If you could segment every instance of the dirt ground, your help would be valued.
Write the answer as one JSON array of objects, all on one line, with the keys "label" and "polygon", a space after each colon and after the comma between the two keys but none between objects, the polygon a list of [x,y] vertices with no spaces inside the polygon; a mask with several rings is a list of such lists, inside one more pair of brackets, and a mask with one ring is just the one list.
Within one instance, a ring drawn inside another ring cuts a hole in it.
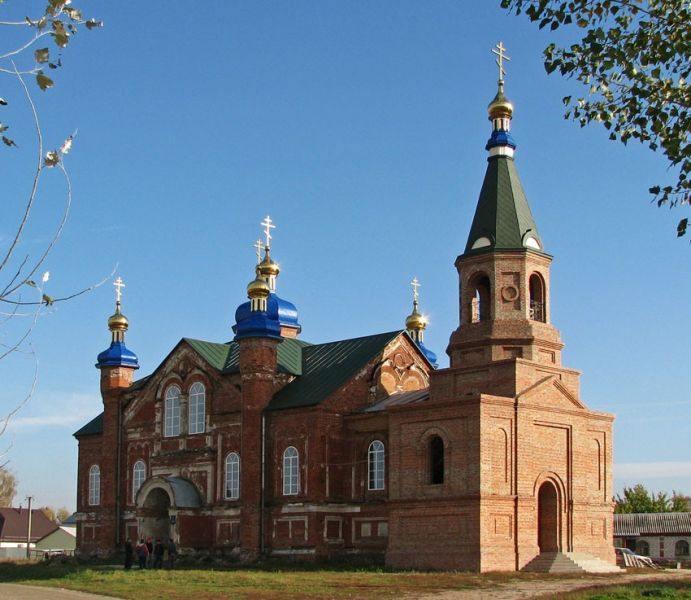
[{"label": "dirt ground", "polygon": [[670,569],[651,573],[635,573],[628,574],[557,579],[546,581],[515,581],[499,584],[494,589],[473,589],[458,591],[448,591],[421,596],[406,596],[404,600],[469,600],[473,599],[492,600],[516,600],[542,598],[558,598],[566,592],[575,591],[603,585],[625,585],[632,582],[643,582],[661,580],[684,581],[691,587],[691,571]]}]

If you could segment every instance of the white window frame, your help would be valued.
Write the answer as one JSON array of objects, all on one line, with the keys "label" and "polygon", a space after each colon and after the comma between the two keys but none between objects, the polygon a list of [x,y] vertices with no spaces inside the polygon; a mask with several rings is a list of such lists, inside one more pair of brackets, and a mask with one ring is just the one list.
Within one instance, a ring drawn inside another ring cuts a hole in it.
[{"label": "white window frame", "polygon": [[239,454],[235,452],[232,452],[227,455],[225,462],[225,489],[224,496],[226,500],[236,500],[239,498],[240,484],[240,459]]},{"label": "white window frame", "polygon": [[379,440],[375,440],[370,443],[368,450],[368,490],[385,490],[385,446],[383,442]]},{"label": "white window frame", "polygon": [[205,386],[200,382],[195,382],[190,388],[189,394],[188,417],[188,433],[191,434],[205,433]]},{"label": "white window frame", "polygon": [[144,460],[138,460],[134,463],[133,470],[133,480],[132,491],[133,489],[132,501],[135,502],[137,493],[143,484],[146,478],[146,466]]},{"label": "white window frame", "polygon": [[283,496],[299,495],[300,484],[299,467],[299,452],[294,446],[290,446],[284,450],[283,457],[283,471],[282,475],[283,489]]},{"label": "white window frame", "polygon": [[91,506],[95,506],[100,505],[100,467],[97,465],[92,465],[89,470],[88,504]]},{"label": "white window frame", "polygon": [[180,435],[181,425],[181,391],[180,387],[176,385],[172,385],[167,390],[165,395],[164,410],[164,437],[172,437]]}]

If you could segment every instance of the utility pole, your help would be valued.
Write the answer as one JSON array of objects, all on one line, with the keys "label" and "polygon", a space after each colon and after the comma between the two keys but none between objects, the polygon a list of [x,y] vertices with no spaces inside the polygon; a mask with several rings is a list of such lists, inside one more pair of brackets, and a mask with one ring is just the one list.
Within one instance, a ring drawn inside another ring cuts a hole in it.
[{"label": "utility pole", "polygon": [[30,558],[30,544],[32,524],[32,516],[31,507],[33,496],[27,496],[28,504],[28,524],[27,531],[26,554],[26,559]]}]

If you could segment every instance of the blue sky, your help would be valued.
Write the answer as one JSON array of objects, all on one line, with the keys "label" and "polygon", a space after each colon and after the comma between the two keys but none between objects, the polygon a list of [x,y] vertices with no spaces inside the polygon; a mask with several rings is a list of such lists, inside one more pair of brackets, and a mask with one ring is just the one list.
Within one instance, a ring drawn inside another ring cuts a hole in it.
[{"label": "blue sky", "polygon": [[[79,33],[64,52],[55,88],[45,93],[32,86],[48,147],[79,130],[67,163],[73,181],[74,202],[67,227],[45,267],[52,274],[45,291],[57,297],[100,281],[115,268],[126,283],[122,309],[131,321],[126,343],[139,355],[142,376],[152,371],[183,336],[219,341],[230,340],[235,311],[253,274],[254,242],[260,235],[259,222],[269,213],[277,225],[271,249],[282,268],[277,292],[297,305],[306,341],[321,342],[402,328],[411,307],[410,279],[421,280],[421,306],[431,319],[425,340],[447,367],[445,347],[458,319],[457,278],[453,262],[464,246],[486,166],[485,143],[491,130],[485,111],[496,90],[496,68],[489,50],[501,39],[511,55],[505,91],[516,107],[512,131],[517,142],[517,165],[546,250],[552,255],[552,320],[565,341],[564,365],[582,370],[582,398],[590,408],[615,413],[615,489],[641,481],[653,489],[691,492],[689,347],[691,286],[689,241],[674,238],[675,224],[685,212],[651,206],[646,188],[669,177],[663,158],[635,144],[627,147],[608,141],[604,129],[580,127],[563,119],[561,97],[582,92],[576,83],[545,74],[540,55],[551,35],[485,1],[293,2],[81,2],[85,14],[105,20],[104,29]],[[53,309],[40,320],[30,340],[39,362],[35,393],[1,439],[20,485],[17,502],[31,493],[39,504],[75,507],[77,445],[71,433],[101,411],[95,357],[110,344],[106,321],[115,306],[111,283]],[[2,151],[0,221],[0,248],[5,248],[22,205],[33,156],[27,113],[15,82],[2,78],[2,96],[11,100],[11,131],[20,148]],[[64,197],[58,173],[49,172],[21,250],[35,255],[59,215]],[[30,356],[17,355],[0,363],[3,411],[16,403],[31,385],[34,362]],[[28,5],[14,1],[1,6],[2,15],[23,18]],[[557,39],[570,42],[573,32],[563,31]],[[13,331],[3,325],[3,344]]]}]

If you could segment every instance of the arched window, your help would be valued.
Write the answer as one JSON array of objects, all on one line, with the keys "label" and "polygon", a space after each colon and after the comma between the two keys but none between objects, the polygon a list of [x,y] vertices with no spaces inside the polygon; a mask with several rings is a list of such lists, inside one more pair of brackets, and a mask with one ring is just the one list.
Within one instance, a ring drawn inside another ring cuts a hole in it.
[{"label": "arched window", "polygon": [[490,279],[485,275],[479,275],[472,281],[471,285],[474,291],[471,301],[471,315],[470,322],[473,323],[490,319],[491,315],[490,292]]},{"label": "arched window", "polygon": [[530,319],[543,322],[546,322],[545,288],[544,282],[542,278],[539,274],[535,273],[529,277],[529,293],[530,301],[529,303]]},{"label": "arched window", "polygon": [[368,454],[368,490],[383,490],[385,486],[385,448],[383,442],[376,440],[369,445]]},{"label": "arched window", "polygon": [[437,435],[430,438],[429,445],[430,480],[430,484],[444,484],[444,441]]},{"label": "arched window", "polygon": [[286,448],[283,454],[283,495],[297,495],[299,492],[299,457],[297,449],[293,446]]},{"label": "arched window", "polygon": [[240,478],[240,458],[238,454],[232,451],[226,458],[225,465],[225,499],[232,500],[236,500],[239,498]]},{"label": "arched window", "polygon": [[176,436],[180,434],[180,395],[181,391],[179,387],[173,384],[166,392],[165,399],[165,420],[164,433],[165,437]]},{"label": "arched window", "polygon": [[205,429],[205,388],[202,383],[196,382],[191,386],[189,394],[189,434],[203,433]]},{"label": "arched window", "polygon": [[678,540],[675,545],[675,555],[678,556],[689,557],[689,545],[688,541],[684,540]]},{"label": "arched window", "polygon": [[138,490],[140,489],[146,478],[146,469],[145,464],[143,460],[139,460],[134,463],[133,469],[133,488],[132,486],[133,493],[132,500],[135,501]]},{"label": "arched window", "polygon": [[636,550],[637,554],[644,556],[650,556],[649,542],[642,540],[638,540],[636,544]]},{"label": "arched window", "polygon": [[92,506],[100,504],[100,467],[97,465],[92,465],[89,471],[89,483],[88,504]]}]

